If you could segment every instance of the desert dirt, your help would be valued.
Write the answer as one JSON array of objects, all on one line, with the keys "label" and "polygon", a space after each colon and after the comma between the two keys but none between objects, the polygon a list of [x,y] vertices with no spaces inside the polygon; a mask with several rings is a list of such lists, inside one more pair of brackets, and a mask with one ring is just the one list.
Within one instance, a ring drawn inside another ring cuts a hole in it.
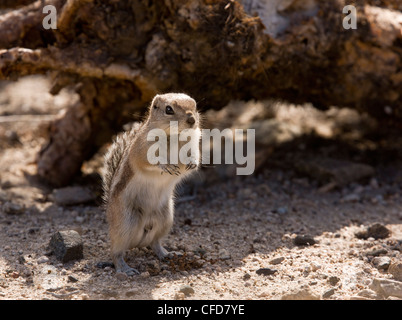
[{"label": "desert dirt", "polygon": [[[382,135],[373,121],[350,110],[336,109],[320,112],[309,106],[294,106],[275,104],[271,115],[261,112],[268,102],[234,102],[223,111],[211,111],[208,116],[223,127],[229,123],[243,128],[252,123],[272,130],[257,132],[257,153],[263,150],[264,161],[257,161],[257,170],[252,176],[235,176],[228,166],[205,167],[180,189],[177,199],[174,227],[164,242],[166,248],[177,253],[173,260],[159,261],[150,249],[133,249],[127,255],[127,263],[141,271],[141,275],[128,277],[116,273],[110,262],[107,224],[102,206],[99,175],[106,146],[92,159],[84,164],[82,176],[76,178],[72,184],[78,191],[89,190],[93,196],[81,203],[55,201],[55,190],[36,179],[36,155],[47,138],[47,122],[61,114],[75,96],[66,91],[55,97],[48,94],[49,84],[44,77],[29,77],[16,83],[1,83],[0,91],[0,299],[254,299],[401,299],[402,292],[385,293],[373,285],[373,280],[388,279],[400,282],[400,274],[390,272],[391,267],[400,266],[402,245],[402,184],[401,137]],[[63,230],[74,230],[81,234],[84,258],[64,263],[49,253],[48,244],[53,234]],[[384,236],[370,235],[364,239],[355,235],[375,223],[390,231]],[[312,163],[325,159],[330,174],[312,169]],[[346,170],[338,170],[339,163],[345,164]],[[297,240],[304,237],[307,242],[300,244]],[[355,163],[367,165],[353,167]]]}]

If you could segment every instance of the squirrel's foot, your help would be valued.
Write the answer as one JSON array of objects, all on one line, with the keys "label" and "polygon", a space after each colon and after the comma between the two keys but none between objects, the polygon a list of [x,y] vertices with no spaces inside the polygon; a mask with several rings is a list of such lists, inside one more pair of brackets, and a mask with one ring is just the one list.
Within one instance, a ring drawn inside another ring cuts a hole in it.
[{"label": "squirrel's foot", "polygon": [[129,267],[130,266],[126,265],[127,266],[120,269],[116,269],[116,273],[123,273],[127,274],[127,276],[139,275],[140,273],[137,269]]},{"label": "squirrel's foot", "polygon": [[151,245],[151,246],[153,250],[160,260],[162,260],[166,258],[171,258],[173,255],[164,248],[159,242],[155,242],[155,243]]},{"label": "squirrel's foot", "polygon": [[127,264],[124,260],[122,253],[121,255],[117,255],[114,260],[115,270],[116,268],[116,273],[124,273],[128,275],[129,276],[135,275],[139,275],[140,273],[138,270],[127,265]]}]

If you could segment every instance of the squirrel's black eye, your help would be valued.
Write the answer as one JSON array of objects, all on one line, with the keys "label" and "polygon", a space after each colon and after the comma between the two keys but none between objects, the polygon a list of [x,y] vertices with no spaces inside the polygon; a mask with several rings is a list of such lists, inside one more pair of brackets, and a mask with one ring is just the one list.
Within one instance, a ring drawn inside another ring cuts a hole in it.
[{"label": "squirrel's black eye", "polygon": [[166,114],[173,115],[174,113],[174,111],[172,107],[170,106],[166,106],[166,111],[165,109]]}]

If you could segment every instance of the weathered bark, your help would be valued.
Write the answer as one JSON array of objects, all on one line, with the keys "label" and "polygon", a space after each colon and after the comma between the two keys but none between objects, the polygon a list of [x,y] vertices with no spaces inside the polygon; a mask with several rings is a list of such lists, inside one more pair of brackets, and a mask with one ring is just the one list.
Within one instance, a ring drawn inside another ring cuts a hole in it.
[{"label": "weathered bark", "polygon": [[[91,155],[134,112],[140,112],[156,92],[183,91],[195,97],[201,108],[220,108],[233,99],[249,99],[278,98],[296,102],[312,102],[316,107],[323,108],[333,105],[352,107],[398,124],[402,117],[402,15],[399,1],[356,1],[358,16],[357,30],[346,30],[341,26],[345,16],[342,11],[347,1],[335,0],[324,1],[306,0],[215,1],[209,0],[175,1],[167,0],[156,3],[136,0],[125,1],[63,0],[53,2],[58,6],[58,30],[45,30],[37,25],[44,15],[32,9],[39,1],[20,10],[34,15],[33,22],[27,22],[27,14],[3,15],[0,20],[0,30],[17,22],[8,34],[0,33],[0,78],[18,77],[22,75],[52,71],[55,77],[54,94],[65,85],[78,84],[81,102],[67,111],[65,117],[53,124],[50,142],[40,155],[37,172],[53,184],[65,184],[78,171],[83,160]],[[38,33],[36,37],[27,36],[26,30],[31,30],[34,24]]]},{"label": "weathered bark", "polygon": [[[17,10],[8,11],[0,16],[0,48],[10,48],[18,46],[25,48],[39,47],[44,45],[44,41],[53,41],[53,34],[48,32],[43,32],[44,30],[42,24],[43,19],[45,16],[42,11],[44,5],[50,4],[55,6],[56,8],[60,9],[62,4],[60,0],[51,0],[41,1],[41,0],[30,4]],[[18,1],[15,5],[19,3]]]},{"label": "weathered bark", "polygon": [[0,9],[4,9],[15,8],[28,5],[29,4],[35,1],[36,0],[1,0],[0,3]]}]

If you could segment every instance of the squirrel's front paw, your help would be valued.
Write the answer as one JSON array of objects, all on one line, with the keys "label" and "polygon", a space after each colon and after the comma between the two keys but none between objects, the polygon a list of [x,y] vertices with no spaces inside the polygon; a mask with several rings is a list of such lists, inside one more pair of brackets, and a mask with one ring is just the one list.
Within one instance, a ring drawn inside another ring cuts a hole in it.
[{"label": "squirrel's front paw", "polygon": [[185,168],[187,171],[190,170],[196,169],[198,165],[194,163],[189,162],[191,163],[187,164]]},{"label": "squirrel's front paw", "polygon": [[158,164],[159,168],[162,170],[161,173],[162,175],[165,172],[171,175],[174,175],[179,176],[181,172],[180,173],[180,169],[178,165],[168,164]]},{"label": "squirrel's front paw", "polygon": [[185,169],[185,170],[189,171],[187,170],[193,170],[197,168],[199,164],[199,160],[196,158],[191,157],[188,164],[186,164]]}]

